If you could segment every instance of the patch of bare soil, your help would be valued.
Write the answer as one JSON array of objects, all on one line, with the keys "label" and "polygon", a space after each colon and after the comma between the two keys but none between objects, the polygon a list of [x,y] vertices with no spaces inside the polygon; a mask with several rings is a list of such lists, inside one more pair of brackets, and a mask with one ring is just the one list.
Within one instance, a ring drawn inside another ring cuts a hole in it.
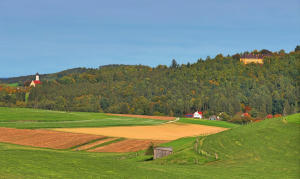
[{"label": "patch of bare soil", "polygon": [[104,138],[104,136],[100,136],[87,134],[69,133],[56,131],[44,130],[19,129],[7,128],[0,127],[0,142],[10,143],[14,144],[30,146],[38,147],[42,147],[56,149],[66,149],[79,145],[86,143],[89,141],[97,139]]},{"label": "patch of bare soil", "polygon": [[113,143],[87,151],[94,152],[135,152],[140,150],[144,150],[148,148],[151,144],[152,143],[155,145],[168,142],[169,141],[161,140],[145,140],[131,139],[127,139],[119,142]]},{"label": "patch of bare soil", "polygon": [[221,132],[228,129],[226,128],[218,127],[201,125],[193,124],[188,124],[170,123],[168,124],[148,126],[136,126],[116,127],[94,128],[63,128],[53,129],[59,131],[79,133],[99,135],[116,137],[120,137],[134,139],[140,139],[163,140],[173,140],[184,137],[193,136],[208,135]]}]

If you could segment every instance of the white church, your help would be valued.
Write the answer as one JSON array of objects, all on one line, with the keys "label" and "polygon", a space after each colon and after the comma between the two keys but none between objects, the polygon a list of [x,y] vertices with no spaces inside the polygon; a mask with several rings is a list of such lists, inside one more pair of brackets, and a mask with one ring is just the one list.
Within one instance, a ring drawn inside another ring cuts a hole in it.
[{"label": "white church", "polygon": [[37,73],[36,72],[36,76],[35,80],[32,80],[30,84],[30,87],[36,87],[36,85],[41,84],[41,82],[39,78],[39,74]]}]

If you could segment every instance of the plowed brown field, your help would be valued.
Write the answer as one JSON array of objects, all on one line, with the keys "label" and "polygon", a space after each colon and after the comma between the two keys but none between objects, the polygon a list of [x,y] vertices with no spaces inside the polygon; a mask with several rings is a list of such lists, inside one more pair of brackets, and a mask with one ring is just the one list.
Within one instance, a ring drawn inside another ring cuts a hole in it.
[{"label": "plowed brown field", "polygon": [[114,143],[104,146],[90,150],[87,151],[94,152],[135,152],[141,150],[147,149],[151,144],[152,143],[156,145],[159,144],[168,142],[169,141],[157,140],[142,140],[132,139],[129,139]]},{"label": "plowed brown field", "polygon": [[90,134],[109,136],[117,137],[121,137],[135,139],[141,139],[164,140],[173,140],[184,137],[191,136],[207,135],[217,133],[228,129],[226,128],[216,127],[210,126],[191,124],[181,124],[174,123],[170,124],[159,125],[149,126],[139,126],[117,127],[93,128],[63,128],[53,129],[59,131],[79,133]]},{"label": "plowed brown field", "polygon": [[153,116],[141,115],[125,114],[116,114],[106,113],[107,115],[116,116],[132,117],[139,118],[153,119],[164,120],[173,120],[177,119],[175,117],[161,116]]},{"label": "plowed brown field", "polygon": [[0,142],[3,142],[16,144],[30,146],[39,147],[43,147],[55,149],[65,149],[82,144],[92,140],[103,138],[104,136],[91,135],[87,134],[70,133],[54,131],[44,130],[17,129],[7,128],[2,128],[1,126],[0,131]]}]

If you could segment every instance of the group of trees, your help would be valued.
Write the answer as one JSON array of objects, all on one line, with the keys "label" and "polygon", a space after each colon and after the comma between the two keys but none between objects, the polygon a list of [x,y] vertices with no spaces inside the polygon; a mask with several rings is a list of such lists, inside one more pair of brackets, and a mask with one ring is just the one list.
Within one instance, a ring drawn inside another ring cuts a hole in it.
[{"label": "group of trees", "polygon": [[[140,65],[112,65],[100,67],[97,69],[91,69],[78,73],[73,73],[62,76],[54,80],[43,81],[43,84],[31,89],[28,99],[25,106],[29,107],[55,110],[74,111],[85,111],[155,115],[181,116],[187,113],[193,112],[197,110],[203,111],[206,116],[223,112],[230,116],[234,116],[237,113],[243,110],[244,106],[251,107],[250,113],[252,117],[263,117],[269,114],[289,114],[298,112],[299,108],[299,81],[300,55],[299,51],[289,53],[281,52],[275,53],[266,50],[262,51],[254,51],[254,53],[271,53],[271,56],[264,58],[264,65],[253,64],[245,65],[239,62],[239,54],[225,57],[221,54],[212,59],[208,57],[206,60],[199,59],[196,63],[179,65],[174,59],[171,66],[160,65],[154,68]],[[14,98],[11,102],[6,96],[13,96],[3,91],[0,92],[0,105],[15,105],[19,101],[25,101],[24,92],[21,93],[24,98]]]}]

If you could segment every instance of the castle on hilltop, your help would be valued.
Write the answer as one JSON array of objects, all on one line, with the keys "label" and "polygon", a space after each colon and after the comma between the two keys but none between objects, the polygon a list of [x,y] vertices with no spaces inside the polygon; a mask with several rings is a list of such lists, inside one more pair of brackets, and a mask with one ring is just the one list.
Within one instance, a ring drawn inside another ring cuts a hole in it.
[{"label": "castle on hilltop", "polygon": [[261,64],[265,63],[263,61],[264,55],[247,54],[246,54],[242,55],[240,58],[240,62],[245,63],[243,64],[247,64],[254,63]]}]

